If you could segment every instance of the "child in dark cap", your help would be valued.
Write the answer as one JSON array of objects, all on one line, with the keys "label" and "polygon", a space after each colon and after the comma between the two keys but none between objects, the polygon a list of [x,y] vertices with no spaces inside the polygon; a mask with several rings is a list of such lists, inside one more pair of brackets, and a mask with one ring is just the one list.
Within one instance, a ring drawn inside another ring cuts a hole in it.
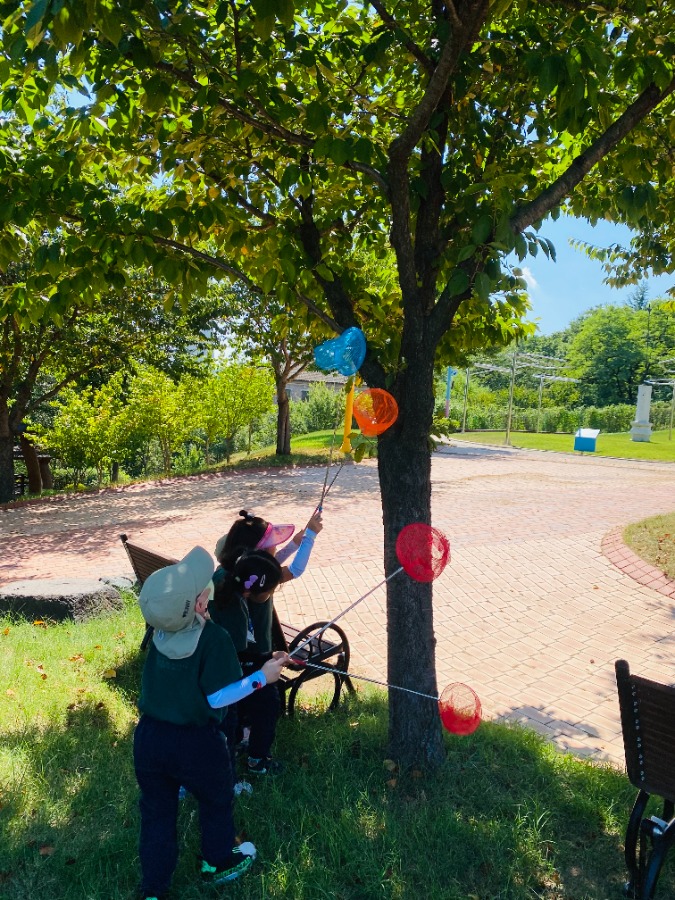
[{"label": "child in dark cap", "polygon": [[[198,801],[201,830],[202,878],[217,884],[235,880],[251,867],[256,851],[251,842],[236,846],[232,809],[232,775],[226,740],[220,726],[223,709],[278,679],[288,656],[277,652],[259,669],[244,679],[233,643],[225,630],[204,618],[212,588],[213,560],[206,550],[196,546],[180,562],[152,573],[144,584],[138,599],[146,622],[155,629],[143,672],[139,709],[142,713],[134,735],[134,764],[140,791],[141,830],[139,851],[142,871],[142,898],[159,900],[168,892],[178,856],[177,823],[179,789],[182,784]],[[246,578],[262,577],[252,566]],[[273,579],[265,572],[264,579],[274,589]]]},{"label": "child in dark cap", "polygon": [[[250,582],[233,577],[234,565],[241,565],[245,557],[268,558],[268,568],[274,566],[278,573],[276,582],[281,584],[302,575],[307,565],[316,536],[322,529],[321,512],[315,512],[305,527],[294,536],[295,526],[273,524],[242,509],[227,534],[222,536],[216,544],[215,556],[220,564],[214,576],[214,598],[209,608],[213,620],[228,630],[237,651],[244,672],[248,673],[272,655],[273,589],[259,582]],[[247,752],[246,772],[257,775],[278,774],[283,765],[271,755],[282,704],[277,687],[269,687],[241,701],[234,715],[228,715],[225,726],[232,754],[237,744]],[[247,781],[238,781],[234,791],[251,789]],[[283,564],[293,555],[294,559],[288,566]],[[244,725],[247,736],[242,741]],[[237,762],[233,754],[232,767]]]}]

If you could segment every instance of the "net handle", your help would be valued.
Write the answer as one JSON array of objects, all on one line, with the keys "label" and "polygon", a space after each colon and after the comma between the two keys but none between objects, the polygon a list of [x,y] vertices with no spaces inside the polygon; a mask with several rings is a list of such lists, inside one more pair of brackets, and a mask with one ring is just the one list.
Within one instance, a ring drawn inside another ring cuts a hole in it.
[{"label": "net handle", "polygon": [[378,589],[397,575],[404,571],[404,566],[400,567],[365,594],[360,597],[323,626],[314,634],[307,638],[304,642],[294,649],[290,655],[290,659],[301,650],[307,646],[315,639],[319,637],[330,627]]},{"label": "net handle", "polygon": [[440,697],[389,683],[364,676],[358,675],[331,667],[323,666],[315,663],[307,662],[302,662],[301,665],[328,672],[352,679],[360,680],[397,690],[440,702]]},{"label": "net handle", "polygon": [[346,453],[351,453],[353,448],[351,444],[350,437],[352,428],[353,410],[355,390],[355,378],[354,378],[346,399],[344,428],[343,431],[343,441],[339,451]]}]

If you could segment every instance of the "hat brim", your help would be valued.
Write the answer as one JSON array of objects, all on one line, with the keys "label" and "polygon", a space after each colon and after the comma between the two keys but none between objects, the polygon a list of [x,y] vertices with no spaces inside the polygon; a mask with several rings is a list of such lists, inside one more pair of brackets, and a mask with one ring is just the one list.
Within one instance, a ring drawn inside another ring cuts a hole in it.
[{"label": "hat brim", "polygon": [[256,546],[256,550],[265,550],[286,543],[293,535],[295,531],[295,526],[290,524],[278,525],[269,524],[263,536]]}]

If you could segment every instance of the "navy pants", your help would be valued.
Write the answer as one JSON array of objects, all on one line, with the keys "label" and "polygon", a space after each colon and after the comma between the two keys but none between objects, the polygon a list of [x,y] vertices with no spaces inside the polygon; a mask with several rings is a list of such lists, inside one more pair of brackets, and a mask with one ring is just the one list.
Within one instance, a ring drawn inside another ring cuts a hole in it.
[{"label": "navy pants", "polygon": [[273,683],[255,691],[238,703],[238,714],[240,726],[250,726],[249,746],[248,753],[250,757],[261,758],[270,756],[271,748],[275,737],[277,721],[279,717],[281,706],[278,685]]},{"label": "navy pants", "polygon": [[202,727],[176,725],[143,715],[136,728],[134,738],[134,766],[141,794],[140,799],[141,826],[139,850],[142,872],[142,892],[147,896],[160,896],[168,891],[178,858],[177,824],[179,787],[184,786],[196,799],[199,806],[202,857],[212,866],[221,869],[229,865],[235,841],[233,818],[233,786],[227,742],[216,722]]}]

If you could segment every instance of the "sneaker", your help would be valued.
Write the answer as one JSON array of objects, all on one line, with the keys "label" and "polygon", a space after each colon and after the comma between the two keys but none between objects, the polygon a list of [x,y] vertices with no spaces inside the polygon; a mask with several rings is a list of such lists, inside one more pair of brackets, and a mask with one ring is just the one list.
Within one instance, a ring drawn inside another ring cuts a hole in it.
[{"label": "sneaker", "polygon": [[257,853],[255,846],[249,841],[233,848],[229,865],[219,871],[202,859],[201,866],[201,876],[203,880],[213,884],[220,884],[233,881],[245,874],[251,867]]},{"label": "sneaker", "polygon": [[235,796],[239,796],[244,793],[251,794],[253,793],[253,787],[248,781],[244,780],[240,780],[234,784],[233,791]]},{"label": "sneaker", "polygon": [[279,775],[283,770],[283,764],[280,762],[269,757],[256,758],[248,756],[248,773],[267,775]]}]

